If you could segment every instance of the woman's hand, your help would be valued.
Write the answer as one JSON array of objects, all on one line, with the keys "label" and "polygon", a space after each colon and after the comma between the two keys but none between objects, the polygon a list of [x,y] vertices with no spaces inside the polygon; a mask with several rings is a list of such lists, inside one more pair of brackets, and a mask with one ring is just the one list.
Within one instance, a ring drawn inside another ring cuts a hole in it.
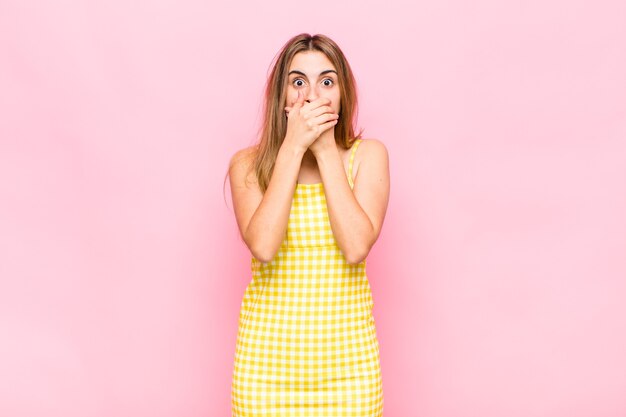
[{"label": "woman's hand", "polygon": [[320,153],[330,150],[331,151],[337,151],[337,147],[336,143],[334,126],[325,131],[309,146],[309,150],[313,153],[313,155],[317,158]]},{"label": "woman's hand", "polygon": [[331,100],[321,97],[309,103],[304,103],[304,96],[299,89],[297,100],[293,107],[284,107],[288,118],[287,131],[285,141],[291,141],[305,151],[319,138],[321,134],[335,126],[338,120],[338,116],[329,105]]}]

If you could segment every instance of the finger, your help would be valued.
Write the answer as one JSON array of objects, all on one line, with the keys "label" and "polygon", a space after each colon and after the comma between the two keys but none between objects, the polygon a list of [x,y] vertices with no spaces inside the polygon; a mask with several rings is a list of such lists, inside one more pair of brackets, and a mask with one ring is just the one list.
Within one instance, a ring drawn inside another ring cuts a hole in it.
[{"label": "finger", "polygon": [[335,113],[325,113],[312,119],[313,122],[321,126],[324,123],[338,120],[339,116]]},{"label": "finger", "polygon": [[311,107],[314,108],[321,106],[330,106],[331,102],[332,101],[328,98],[324,97],[318,97],[318,98],[310,102],[311,103]]},{"label": "finger", "polygon": [[333,109],[329,106],[320,106],[309,111],[308,113],[308,117],[315,117],[328,113],[335,113]]},{"label": "finger", "polygon": [[336,120],[332,120],[321,125],[320,124],[320,129],[322,132],[327,130],[331,128],[337,124],[338,122],[337,118]]},{"label": "finger", "polygon": [[304,101],[304,95],[301,90],[298,90],[297,93],[298,95],[295,103],[294,104],[293,108],[300,107],[303,105]]},{"label": "finger", "polygon": [[330,99],[322,97],[321,97],[307,103],[303,106],[303,110],[306,112],[311,112],[316,109],[326,107],[330,107],[331,101]]}]

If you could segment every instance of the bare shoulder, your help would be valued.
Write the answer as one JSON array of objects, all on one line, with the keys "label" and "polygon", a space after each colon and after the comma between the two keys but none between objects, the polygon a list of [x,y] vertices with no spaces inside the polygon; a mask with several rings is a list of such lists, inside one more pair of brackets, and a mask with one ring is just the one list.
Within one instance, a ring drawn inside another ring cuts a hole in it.
[{"label": "bare shoulder", "polygon": [[388,154],[387,149],[385,145],[381,140],[374,138],[368,138],[366,139],[361,139],[361,143],[360,145],[363,149],[363,153],[367,153],[370,156],[376,156],[380,157]]},{"label": "bare shoulder", "polygon": [[355,167],[358,174],[358,167],[361,163],[381,165],[381,164],[387,166],[389,157],[387,149],[385,145],[381,140],[374,138],[369,138],[365,139],[361,139],[361,142],[355,156]]},{"label": "bare shoulder", "polygon": [[251,146],[239,150],[235,152],[232,156],[230,160],[229,169],[236,168],[234,169],[241,168],[241,165],[248,165],[252,162],[255,152],[255,146]]},{"label": "bare shoulder", "polygon": [[229,174],[231,178],[231,181],[235,181],[238,185],[244,183],[246,179],[252,180],[254,176],[253,164],[256,153],[256,146],[250,146],[236,151],[232,156],[229,163]]}]

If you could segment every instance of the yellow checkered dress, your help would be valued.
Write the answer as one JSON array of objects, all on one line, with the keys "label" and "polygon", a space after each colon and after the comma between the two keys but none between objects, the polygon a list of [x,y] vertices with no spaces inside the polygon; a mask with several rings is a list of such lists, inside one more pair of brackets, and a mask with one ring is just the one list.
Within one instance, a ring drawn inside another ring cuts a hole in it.
[{"label": "yellow checkered dress", "polygon": [[[383,397],[378,343],[372,311],[373,303],[364,261],[355,266],[347,263],[335,241],[329,221],[323,184],[300,184],[296,187],[289,218],[286,238],[272,261],[263,263],[251,257],[252,279],[245,291],[240,312],[231,394],[232,417],[382,417]],[[352,189],[352,168],[355,152],[361,140],[356,140],[350,156],[348,181]]]}]

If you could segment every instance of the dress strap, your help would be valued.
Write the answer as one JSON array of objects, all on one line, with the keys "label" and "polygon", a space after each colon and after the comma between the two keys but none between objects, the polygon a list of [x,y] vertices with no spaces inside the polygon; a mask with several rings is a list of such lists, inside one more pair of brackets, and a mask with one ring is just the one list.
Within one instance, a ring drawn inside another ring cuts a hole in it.
[{"label": "dress strap", "polygon": [[349,183],[351,188],[353,188],[354,184],[352,177],[353,177],[352,171],[353,163],[356,151],[362,139],[356,139],[352,147],[352,149],[349,161],[348,176]]}]

